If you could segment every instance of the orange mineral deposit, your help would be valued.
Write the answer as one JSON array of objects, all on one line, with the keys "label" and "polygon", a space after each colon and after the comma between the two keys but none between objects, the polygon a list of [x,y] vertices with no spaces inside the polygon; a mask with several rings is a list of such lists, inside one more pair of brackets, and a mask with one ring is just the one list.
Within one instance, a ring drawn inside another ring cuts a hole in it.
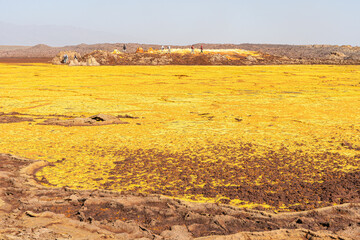
[{"label": "orange mineral deposit", "polygon": [[144,51],[142,47],[138,47],[136,51],[136,53],[144,53]]}]

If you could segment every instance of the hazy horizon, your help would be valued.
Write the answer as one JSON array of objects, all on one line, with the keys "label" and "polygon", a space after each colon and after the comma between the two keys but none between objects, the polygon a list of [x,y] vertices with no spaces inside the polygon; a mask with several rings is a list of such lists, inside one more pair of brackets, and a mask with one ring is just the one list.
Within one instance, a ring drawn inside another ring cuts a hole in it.
[{"label": "hazy horizon", "polygon": [[9,1],[0,0],[0,45],[12,45],[31,46],[39,44],[44,44],[55,47],[68,45],[104,43],[129,43],[187,45],[197,43],[221,43],[239,44],[243,43],[268,44],[313,45],[311,44],[349,45],[358,46],[360,41],[360,32],[356,30],[360,22],[360,16],[357,12],[360,7],[360,2],[353,0],[338,1],[334,0],[319,0],[315,2],[309,0],[293,1],[276,0],[272,1],[258,0],[253,2],[229,0],[218,1],[214,0],[195,0],[171,1],[159,0],[147,1],[143,0],[121,1],[110,0],[104,1],[95,0],[59,1],[32,0],[34,1],[16,0]]}]

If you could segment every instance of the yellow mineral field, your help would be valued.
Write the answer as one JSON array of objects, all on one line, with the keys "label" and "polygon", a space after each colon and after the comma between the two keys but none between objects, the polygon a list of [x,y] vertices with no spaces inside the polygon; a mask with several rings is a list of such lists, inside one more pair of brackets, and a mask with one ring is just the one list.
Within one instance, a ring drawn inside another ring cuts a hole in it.
[{"label": "yellow mineral field", "polygon": [[[9,153],[28,158],[50,161],[53,165],[41,169],[35,177],[45,185],[52,187],[66,186],[81,189],[92,189],[97,188],[124,191],[159,194],[196,201],[209,201],[247,207],[258,206],[276,209],[291,210],[300,205],[309,208],[341,203],[341,199],[330,201],[320,194],[323,184],[332,185],[336,176],[346,176],[360,169],[360,66],[119,66],[81,67],[56,66],[47,64],[0,64],[0,118],[26,119],[24,121],[0,123],[0,153]],[[100,126],[69,126],[41,125],[44,121],[57,118],[62,119],[95,115],[101,113],[120,117],[126,124],[115,124]]]}]

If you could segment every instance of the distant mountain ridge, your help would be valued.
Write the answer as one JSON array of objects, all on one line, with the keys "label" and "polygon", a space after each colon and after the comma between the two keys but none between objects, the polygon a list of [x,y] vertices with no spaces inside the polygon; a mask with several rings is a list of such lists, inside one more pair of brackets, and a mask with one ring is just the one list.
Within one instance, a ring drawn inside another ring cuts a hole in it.
[{"label": "distant mountain ridge", "polygon": [[73,44],[86,41],[84,39],[88,40],[91,39],[91,43],[102,42],[114,42],[118,41],[127,37],[127,36],[121,34],[98,31],[81,28],[77,27],[69,26],[45,25],[20,25],[9,23],[4,22],[0,22],[0,45],[29,45],[29,46],[46,41],[45,43],[57,46],[62,46],[64,43]]}]

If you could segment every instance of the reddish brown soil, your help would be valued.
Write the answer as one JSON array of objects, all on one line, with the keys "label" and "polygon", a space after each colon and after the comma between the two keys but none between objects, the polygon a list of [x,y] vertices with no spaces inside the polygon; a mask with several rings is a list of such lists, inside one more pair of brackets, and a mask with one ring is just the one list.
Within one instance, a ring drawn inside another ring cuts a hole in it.
[{"label": "reddish brown soil", "polygon": [[[224,148],[230,157],[237,152],[248,166],[244,169],[239,166],[230,165],[237,160],[230,158],[215,162],[207,162],[200,156],[192,157],[191,150],[186,150],[182,152],[171,153],[154,150],[145,150],[141,149],[133,150],[125,149],[114,152],[114,156],[125,156],[123,161],[113,162],[117,165],[108,173],[112,180],[102,185],[104,189],[111,189],[113,185],[134,184],[139,184],[135,179],[119,177],[124,172],[130,172],[132,176],[138,176],[145,170],[150,173],[167,177],[158,184],[156,188],[148,193],[159,194],[170,196],[200,195],[211,198],[216,198],[219,194],[228,198],[220,200],[226,204],[233,199],[241,199],[249,202],[261,204],[265,202],[274,207],[278,208],[285,206],[295,211],[311,210],[311,209],[345,203],[360,202],[360,172],[353,172],[347,173],[340,171],[334,171],[336,165],[320,170],[308,163],[305,169],[302,164],[308,162],[311,157],[301,152],[292,152],[285,148],[277,152],[270,150],[263,156],[256,156],[257,162],[250,159],[255,156],[251,154],[259,146],[244,143],[232,148],[226,145],[210,145],[206,147],[206,151],[215,153]],[[355,161],[357,157],[344,156],[336,153],[325,152],[316,155],[316,159],[339,159],[350,162]],[[197,181],[206,184],[202,187],[197,187],[188,175],[189,172],[196,174]],[[267,174],[258,185],[254,184],[260,172]],[[186,184],[168,186],[167,181],[172,182],[179,179]],[[225,184],[237,186],[217,186],[213,184],[213,178]],[[304,177],[313,173],[317,173],[310,179],[314,182],[305,182]],[[294,160],[301,160],[298,165],[291,166]],[[292,175],[284,175],[282,171],[295,173]],[[173,159],[171,164],[167,163],[167,159]],[[141,181],[148,181],[145,175]],[[136,160],[141,156],[141,162]],[[164,170],[163,165],[169,166]]]},{"label": "reddish brown soil", "polygon": [[14,116],[1,116],[0,114],[0,123],[11,123],[20,122],[29,121],[33,121],[33,119],[29,118],[25,118]]},{"label": "reddish brown soil", "polygon": [[8,155],[0,154],[0,227],[0,239],[137,239],[191,239],[203,236],[209,236],[205,239],[214,239],[209,235],[221,235],[236,234],[233,239],[356,239],[360,232],[360,204],[349,204],[304,212],[280,214],[250,210],[243,210],[225,205],[192,203],[155,195],[128,194],[97,190],[89,191],[72,190],[65,188],[47,188],[37,185],[34,181],[32,175],[41,167],[45,166],[46,162],[37,162]]},{"label": "reddish brown soil", "polygon": [[51,62],[51,59],[53,58],[39,57],[26,58],[22,57],[16,58],[17,57],[13,57],[9,58],[0,58],[0,63],[47,63]]}]

